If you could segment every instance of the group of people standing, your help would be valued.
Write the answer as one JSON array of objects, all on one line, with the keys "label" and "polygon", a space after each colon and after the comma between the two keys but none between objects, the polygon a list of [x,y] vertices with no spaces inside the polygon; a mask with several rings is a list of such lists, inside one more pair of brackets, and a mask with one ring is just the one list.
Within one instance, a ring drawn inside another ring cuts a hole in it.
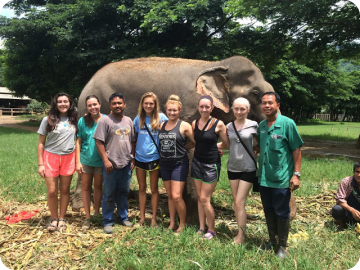
[{"label": "group of people standing", "polygon": [[[286,257],[285,249],[289,227],[289,203],[291,191],[299,187],[301,159],[300,147],[303,143],[292,120],[279,114],[280,98],[275,92],[265,93],[262,97],[262,111],[267,118],[259,124],[246,118],[251,108],[249,101],[244,98],[237,98],[232,105],[235,121],[225,125],[222,121],[211,116],[214,106],[212,97],[207,95],[200,96],[197,107],[201,117],[190,124],[179,119],[183,105],[177,95],[171,95],[165,105],[165,114],[160,113],[159,102],[155,93],[149,92],[143,95],[140,101],[137,117],[133,121],[123,113],[127,105],[124,96],[118,92],[109,96],[110,115],[103,115],[100,111],[101,105],[99,100],[94,94],[86,98],[87,114],[77,122],[76,112],[70,96],[62,92],[54,97],[48,116],[43,119],[39,130],[38,159],[40,176],[45,178],[48,202],[51,218],[48,231],[66,230],[65,212],[69,202],[70,181],[75,170],[82,175],[82,195],[86,218],[82,227],[87,230],[90,226],[90,193],[94,181],[94,201],[95,215],[99,215],[100,205],[102,204],[103,225],[105,233],[113,233],[115,202],[117,210],[117,221],[125,226],[133,226],[128,217],[128,195],[132,171],[135,167],[139,188],[139,206],[140,210],[139,225],[145,222],[146,190],[146,176],[148,171],[150,180],[152,213],[151,226],[157,226],[156,218],[159,198],[158,183],[160,174],[167,192],[170,220],[169,228],[179,234],[186,226],[186,206],[182,196],[189,170],[188,150],[195,147],[191,170],[198,197],[199,234],[208,239],[215,238],[215,213],[211,203],[211,197],[220,178],[222,149],[229,148],[229,157],[227,167],[239,231],[234,240],[235,244],[243,244],[245,240],[247,214],[245,208],[245,202],[251,188],[258,189],[260,184],[260,193],[264,209],[270,240],[263,248],[267,249],[274,248],[279,243],[278,257]],[[58,188],[60,192],[60,213],[58,213]],[[256,157],[260,153],[258,177]],[[176,213],[179,218],[179,226],[176,222]],[[254,147],[254,139],[259,143]]]}]

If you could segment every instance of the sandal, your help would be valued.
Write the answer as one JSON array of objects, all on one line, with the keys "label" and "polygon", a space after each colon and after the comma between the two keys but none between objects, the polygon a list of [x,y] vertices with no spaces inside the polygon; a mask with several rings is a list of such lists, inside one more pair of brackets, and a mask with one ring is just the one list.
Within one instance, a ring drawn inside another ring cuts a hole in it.
[{"label": "sandal", "polygon": [[59,229],[57,225],[53,225],[52,222],[57,221],[58,223],[58,219],[56,218],[52,218],[50,221],[49,226],[48,224],[47,230],[51,233],[58,230]]},{"label": "sandal", "polygon": [[204,238],[209,239],[207,240],[212,240],[216,235],[216,233],[209,230],[208,230],[206,234],[205,233]]},{"label": "sandal", "polygon": [[205,234],[204,230],[200,229],[197,229],[199,230],[195,233],[198,235],[203,236]]},{"label": "sandal", "polygon": [[90,219],[89,217],[89,219],[85,219],[85,220],[82,225],[82,229],[85,230],[91,229],[90,228],[91,224]]},{"label": "sandal", "polygon": [[65,222],[57,227],[59,227],[59,231],[62,232],[64,229],[66,232],[67,227],[65,223],[66,223],[66,220],[64,219],[60,219],[62,218],[58,219],[58,222],[63,221],[61,222]]}]

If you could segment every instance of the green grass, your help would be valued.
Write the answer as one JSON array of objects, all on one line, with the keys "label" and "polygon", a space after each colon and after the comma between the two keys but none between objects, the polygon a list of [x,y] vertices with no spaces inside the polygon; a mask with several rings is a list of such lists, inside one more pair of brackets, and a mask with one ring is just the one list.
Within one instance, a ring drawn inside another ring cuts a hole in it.
[{"label": "green grass", "polygon": [[41,117],[38,117],[35,113],[34,115],[28,114],[23,114],[18,116],[15,118],[20,119],[24,119],[22,118],[31,119],[41,119],[47,115],[43,114],[39,116]]},{"label": "green grass", "polygon": [[41,123],[41,120],[36,120],[38,121],[29,121],[18,123],[20,125],[35,127],[39,127]]},{"label": "green grass", "polygon": [[[0,196],[8,200],[13,200],[30,203],[34,203],[41,199],[43,200],[46,192],[45,180],[38,175],[37,148],[39,135],[25,130],[19,129],[0,127],[0,162],[1,166],[0,173]],[[76,181],[72,181],[72,186],[76,185]]]},{"label": "green grass", "polygon": [[317,123],[301,123],[297,125],[299,133],[303,139],[314,139],[323,140],[344,141],[355,141],[358,139],[360,132],[360,123],[346,122],[319,122]]},{"label": "green grass", "polygon": [[[246,209],[256,209],[260,215],[260,219],[248,223],[247,244],[243,246],[231,246],[232,239],[236,234],[236,225],[232,225],[234,218],[232,206],[232,198],[226,171],[227,153],[222,159],[221,177],[212,199],[217,219],[216,224],[217,237],[212,241],[207,241],[195,235],[196,227],[190,226],[178,236],[165,229],[169,218],[163,215],[167,209],[159,209],[159,229],[144,227],[127,230],[120,225],[115,225],[113,237],[106,237],[95,249],[84,242],[93,237],[97,238],[102,233],[101,220],[96,220],[96,226],[88,235],[58,237],[55,235],[53,240],[59,243],[59,248],[54,248],[59,256],[49,259],[41,253],[48,252],[50,246],[37,245],[31,262],[48,269],[59,263],[69,268],[78,267],[81,261],[81,268],[98,269],[320,269],[348,269],[353,267],[359,259],[358,245],[359,241],[353,227],[341,233],[334,233],[335,226],[330,216],[326,215],[330,208],[322,209],[307,206],[311,197],[336,190],[341,179],[351,174],[353,162],[342,158],[319,158],[315,159],[303,158],[302,168],[301,187],[296,192],[296,196],[301,196],[302,202],[297,205],[301,208],[297,218],[291,224],[291,232],[295,233],[301,230],[308,232],[309,240],[296,243],[289,242],[289,257],[286,261],[277,259],[272,252],[264,252],[258,248],[267,237],[267,230],[261,208],[260,200],[257,194],[249,195]],[[31,203],[36,203],[41,196],[43,201],[46,195],[45,181],[37,174],[37,149],[38,135],[24,130],[0,127],[0,195],[2,199]],[[71,245],[84,254],[80,262],[72,260],[66,249],[70,237]],[[131,199],[130,208],[137,207],[137,199]],[[136,177],[132,178],[132,189],[137,189]],[[3,262],[15,262],[1,254]],[[72,225],[74,235],[79,233],[76,225]],[[72,186],[77,182],[74,178]],[[65,246],[65,252],[61,251]],[[12,230],[23,230],[15,228]]]}]

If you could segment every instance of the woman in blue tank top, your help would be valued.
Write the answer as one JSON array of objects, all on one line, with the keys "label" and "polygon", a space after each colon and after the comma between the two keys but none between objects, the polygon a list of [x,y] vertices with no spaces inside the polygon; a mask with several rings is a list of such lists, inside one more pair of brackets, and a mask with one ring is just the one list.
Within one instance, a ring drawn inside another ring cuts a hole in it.
[{"label": "woman in blue tank top", "polygon": [[135,135],[137,139],[135,154],[135,158],[136,174],[139,186],[139,198],[140,218],[138,223],[141,225],[145,222],[146,194],[147,184],[146,180],[147,170],[149,173],[151,192],[151,200],[152,212],[151,227],[157,227],[156,217],[157,213],[159,198],[158,184],[159,176],[159,161],[160,157],[158,149],[158,137],[160,124],[168,118],[164,114],[159,112],[159,104],[157,96],[152,92],[147,92],[141,98],[138,109],[138,114],[134,120]]},{"label": "woman in blue tank top", "polygon": [[[194,133],[194,137],[196,142],[194,156],[192,163],[191,177],[193,177],[198,197],[198,211],[200,227],[197,233],[201,235],[204,234],[205,239],[211,239],[215,237],[215,215],[214,210],[210,202],[210,200],[220,176],[221,162],[218,146],[218,138],[220,137],[223,146],[228,146],[229,142],[226,133],[226,126],[222,121],[214,118],[210,115],[214,107],[212,97],[206,95],[201,97],[197,106],[199,112],[201,116],[200,119],[193,121],[192,126]],[[208,230],[205,235],[205,229],[206,219],[208,223]]]},{"label": "woman in blue tank top", "polygon": [[182,106],[180,99],[177,95],[171,95],[168,100],[165,106],[167,116],[169,120],[161,124],[159,135],[160,157],[160,169],[162,178],[168,197],[168,202],[170,218],[170,223],[168,228],[172,230],[176,230],[176,223],[175,219],[177,211],[180,221],[179,226],[176,231],[178,233],[182,231],[186,224],[186,206],[182,196],[186,181],[189,167],[189,161],[185,145],[187,137],[193,145],[195,142],[191,125],[179,119]]}]

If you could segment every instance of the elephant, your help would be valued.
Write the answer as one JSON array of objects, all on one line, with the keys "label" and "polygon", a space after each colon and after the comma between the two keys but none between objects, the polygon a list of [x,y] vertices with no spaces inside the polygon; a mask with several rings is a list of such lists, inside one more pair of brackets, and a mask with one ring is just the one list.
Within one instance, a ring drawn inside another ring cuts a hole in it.
[{"label": "elephant", "polygon": [[[79,116],[83,116],[86,112],[85,100],[88,95],[95,94],[101,101],[103,113],[109,114],[108,97],[115,92],[119,92],[124,95],[126,103],[125,114],[133,119],[137,114],[138,107],[141,96],[146,92],[153,91],[158,97],[162,109],[170,94],[177,94],[181,99],[183,107],[180,118],[189,122],[200,117],[197,108],[197,103],[201,95],[209,95],[213,98],[215,107],[212,113],[213,117],[223,120],[225,124],[235,119],[231,109],[232,102],[239,97],[246,97],[252,106],[248,118],[259,122],[265,118],[261,111],[260,98],[263,93],[273,91],[273,87],[265,80],[260,70],[247,58],[240,56],[234,56],[223,60],[215,62],[188,59],[155,57],[131,59],[110,63],[96,72],[81,92],[78,102],[78,108]],[[188,221],[194,222],[197,218],[197,197],[194,185],[189,176],[184,194],[188,212]],[[73,201],[73,208],[79,208],[79,198]],[[75,195],[80,193],[78,186]]]}]

